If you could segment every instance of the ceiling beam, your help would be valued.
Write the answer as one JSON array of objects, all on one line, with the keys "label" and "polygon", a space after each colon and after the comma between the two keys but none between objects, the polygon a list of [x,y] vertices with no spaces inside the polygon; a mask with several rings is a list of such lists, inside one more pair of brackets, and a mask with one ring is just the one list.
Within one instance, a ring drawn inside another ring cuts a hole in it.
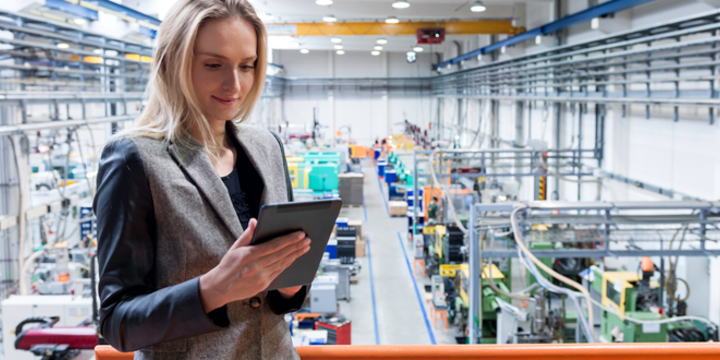
[{"label": "ceiling beam", "polygon": [[416,30],[422,28],[444,28],[446,35],[504,34],[518,34],[524,32],[525,28],[514,27],[511,21],[503,20],[482,20],[480,21],[451,21],[429,22],[402,22],[395,24],[389,24],[380,21],[368,22],[348,22],[328,23],[320,22],[298,23],[278,23],[266,24],[269,35],[302,36],[351,36],[362,35],[387,36],[416,35]]}]

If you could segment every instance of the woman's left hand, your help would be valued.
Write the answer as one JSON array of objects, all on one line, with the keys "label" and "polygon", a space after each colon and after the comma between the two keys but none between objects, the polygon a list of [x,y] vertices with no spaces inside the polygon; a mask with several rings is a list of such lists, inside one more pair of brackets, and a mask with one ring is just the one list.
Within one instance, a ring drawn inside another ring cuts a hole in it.
[{"label": "woman's left hand", "polygon": [[279,289],[278,290],[283,297],[287,298],[291,298],[303,287],[301,286],[296,286],[298,287],[294,287]]}]

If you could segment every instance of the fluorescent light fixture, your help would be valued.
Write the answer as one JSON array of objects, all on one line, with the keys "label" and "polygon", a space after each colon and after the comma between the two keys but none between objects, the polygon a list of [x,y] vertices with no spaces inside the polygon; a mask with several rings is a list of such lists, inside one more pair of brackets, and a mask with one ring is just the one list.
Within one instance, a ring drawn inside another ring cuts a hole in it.
[{"label": "fluorescent light fixture", "polygon": [[333,0],[317,0],[314,2],[318,5],[324,6],[328,6],[333,4]]},{"label": "fluorescent light fixture", "polygon": [[541,35],[537,35],[535,39],[535,41],[536,45],[540,45],[542,42],[542,37]]},{"label": "fluorescent light fixture", "polygon": [[596,17],[591,20],[591,29],[598,29],[599,27],[599,18]]},{"label": "fluorescent light fixture", "polygon": [[416,56],[416,52],[413,51],[409,51],[405,54],[408,56]]},{"label": "fluorescent light fixture", "polygon": [[380,51],[374,50],[376,51],[372,51],[371,54],[371,55],[375,56],[379,56],[380,55]]},{"label": "fluorescent light fixture", "polygon": [[398,18],[394,16],[389,16],[385,21],[386,23],[391,24],[395,24],[399,23],[399,19]]},{"label": "fluorescent light fixture", "polygon": [[343,50],[337,50],[336,53],[338,55],[344,55],[345,53],[345,51]]},{"label": "fluorescent light fixture", "polygon": [[333,15],[327,15],[323,17],[323,21],[331,23],[332,22],[336,22],[337,20],[337,18]]},{"label": "fluorescent light fixture", "polygon": [[75,20],[74,18],[74,23],[78,25],[83,25],[87,23],[87,20],[84,18],[76,18]]},{"label": "fluorescent light fixture", "polygon": [[341,45],[335,45],[334,48],[336,50],[342,50],[344,47]]},{"label": "fluorescent light fixture", "polygon": [[472,12],[482,12],[486,11],[486,7],[483,5],[481,1],[476,1],[470,8]]},{"label": "fluorescent light fixture", "polygon": [[501,49],[501,53],[504,54],[506,53],[506,46],[502,46]]},{"label": "fluorescent light fixture", "polygon": [[375,45],[373,49],[378,51],[383,50],[383,47],[378,45],[376,47]]},{"label": "fluorescent light fixture", "polygon": [[300,53],[303,54],[308,54],[309,52],[309,50],[305,48],[304,48],[300,50]]},{"label": "fluorescent light fixture", "polygon": [[424,50],[423,48],[419,46],[415,46],[413,49],[413,51],[418,52],[423,52]]},{"label": "fluorescent light fixture", "polygon": [[407,1],[401,0],[397,0],[392,3],[392,7],[396,9],[405,9],[410,7],[410,3]]},{"label": "fluorescent light fixture", "polygon": [[380,45],[384,45],[388,43],[388,40],[384,38],[381,38],[377,40],[376,43]]},{"label": "fluorescent light fixture", "polygon": [[96,49],[92,51],[94,52],[93,53],[97,54],[101,54],[103,53],[103,49]]},{"label": "fluorescent light fixture", "polygon": [[70,47],[69,44],[65,43],[60,43],[56,44],[57,47],[61,49],[68,49]]},{"label": "fluorescent light fixture", "polygon": [[342,42],[342,39],[340,38],[335,37],[330,39],[331,42],[337,44]]}]

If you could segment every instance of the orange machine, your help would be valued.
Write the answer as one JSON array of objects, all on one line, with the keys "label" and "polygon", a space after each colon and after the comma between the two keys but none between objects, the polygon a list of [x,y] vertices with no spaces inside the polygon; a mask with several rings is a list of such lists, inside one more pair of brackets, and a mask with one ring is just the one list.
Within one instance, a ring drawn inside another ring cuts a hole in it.
[{"label": "orange machine", "polygon": [[[364,360],[398,360],[402,359],[429,360],[499,359],[506,360],[545,360],[568,359],[599,360],[636,360],[641,359],[664,360],[713,360],[720,359],[720,344],[716,343],[632,343],[556,344],[509,345],[441,345],[419,346],[361,346],[357,345],[337,346],[308,346],[296,348],[302,360],[330,360],[341,359]],[[121,353],[108,346],[98,346],[95,350],[96,360],[133,360],[133,353]]]}]

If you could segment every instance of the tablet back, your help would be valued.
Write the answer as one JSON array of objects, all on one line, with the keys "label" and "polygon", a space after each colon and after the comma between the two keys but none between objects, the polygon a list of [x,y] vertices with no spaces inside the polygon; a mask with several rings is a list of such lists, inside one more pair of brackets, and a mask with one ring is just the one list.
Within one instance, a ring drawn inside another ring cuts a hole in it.
[{"label": "tablet back", "polygon": [[300,230],[304,231],[311,240],[310,250],[300,257],[275,279],[266,290],[270,290],[311,284],[315,276],[342,205],[342,201],[338,199],[280,204],[268,204],[261,207],[259,219],[252,244],[259,244],[290,233]]}]

